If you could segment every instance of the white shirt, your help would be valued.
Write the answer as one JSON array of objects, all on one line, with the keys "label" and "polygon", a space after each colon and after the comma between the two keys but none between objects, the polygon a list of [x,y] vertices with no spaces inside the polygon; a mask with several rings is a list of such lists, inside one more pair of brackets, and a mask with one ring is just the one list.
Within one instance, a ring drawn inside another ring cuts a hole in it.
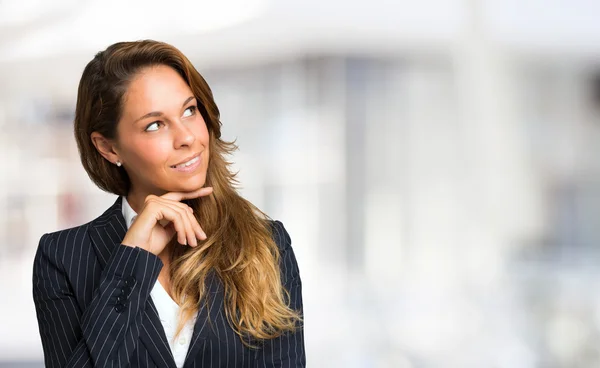
[{"label": "white shirt", "polygon": [[[151,297],[156,307],[177,367],[182,368],[188,351],[190,342],[193,332],[196,316],[188,321],[180,333],[176,341],[173,340],[175,334],[180,307],[169,295],[157,279],[151,292]],[[125,197],[122,197],[122,212],[126,222],[128,230],[137,215],[127,201]]]}]

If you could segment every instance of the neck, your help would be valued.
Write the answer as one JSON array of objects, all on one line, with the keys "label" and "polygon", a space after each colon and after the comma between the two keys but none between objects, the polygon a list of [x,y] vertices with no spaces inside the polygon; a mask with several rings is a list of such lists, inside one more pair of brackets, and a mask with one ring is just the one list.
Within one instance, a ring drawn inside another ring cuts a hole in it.
[{"label": "neck", "polygon": [[140,213],[144,206],[145,199],[148,195],[153,194],[159,196],[166,192],[156,193],[149,190],[137,190],[133,186],[126,196],[127,201],[133,210],[138,214]]}]

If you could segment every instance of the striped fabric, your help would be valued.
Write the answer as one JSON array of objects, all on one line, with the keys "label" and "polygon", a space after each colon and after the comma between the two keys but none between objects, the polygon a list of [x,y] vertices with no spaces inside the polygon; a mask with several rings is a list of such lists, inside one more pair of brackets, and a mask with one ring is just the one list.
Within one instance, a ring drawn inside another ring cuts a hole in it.
[{"label": "striped fabric", "polygon": [[[121,245],[126,229],[120,196],[113,205],[97,219],[82,226],[42,235],[33,265],[33,293],[46,367],[158,367],[177,368],[157,311],[150,294],[162,267],[161,259],[151,253],[141,249]],[[265,341],[258,350],[245,347],[227,321],[223,305],[223,287],[218,277],[212,277],[207,283],[209,308],[205,304],[199,310],[184,368],[209,367],[305,367],[304,335],[302,323],[295,333],[288,333],[278,338]],[[280,221],[272,221],[274,237],[280,248],[282,282],[290,294],[290,307],[302,312],[302,295],[299,271],[289,235]]]}]

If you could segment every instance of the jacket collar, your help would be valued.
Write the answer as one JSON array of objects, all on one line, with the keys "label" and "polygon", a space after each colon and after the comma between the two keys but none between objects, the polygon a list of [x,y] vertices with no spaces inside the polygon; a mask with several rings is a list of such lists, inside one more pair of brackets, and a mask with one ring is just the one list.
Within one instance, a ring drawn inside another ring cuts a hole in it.
[{"label": "jacket collar", "polygon": [[116,246],[120,245],[127,231],[125,220],[122,213],[122,198],[120,195],[114,203],[99,217],[92,221],[90,228],[90,236],[99,261],[102,269],[106,266],[106,263],[110,257]]}]

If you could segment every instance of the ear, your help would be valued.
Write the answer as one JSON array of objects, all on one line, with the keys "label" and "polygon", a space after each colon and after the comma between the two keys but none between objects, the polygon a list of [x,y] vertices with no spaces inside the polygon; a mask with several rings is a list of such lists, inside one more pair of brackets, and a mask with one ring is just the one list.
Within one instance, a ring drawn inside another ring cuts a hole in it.
[{"label": "ear", "polygon": [[115,149],[115,145],[113,141],[106,138],[101,134],[97,132],[92,132],[90,137],[94,145],[100,154],[107,160],[113,164],[115,164],[120,161],[122,162],[116,150]]}]

